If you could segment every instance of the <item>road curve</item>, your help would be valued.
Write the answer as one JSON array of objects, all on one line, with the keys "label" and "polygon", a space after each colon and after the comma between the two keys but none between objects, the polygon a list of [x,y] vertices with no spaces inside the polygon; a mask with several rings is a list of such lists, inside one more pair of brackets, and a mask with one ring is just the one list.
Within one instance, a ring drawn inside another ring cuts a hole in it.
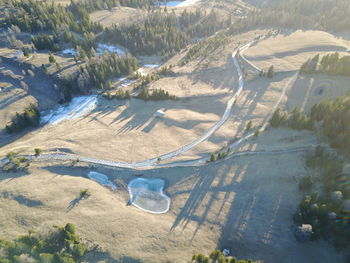
[{"label": "road curve", "polygon": [[[159,160],[167,160],[174,157],[179,155],[193,148],[199,144],[205,141],[214,133],[226,122],[230,115],[234,104],[241,93],[243,89],[244,85],[243,77],[243,73],[239,65],[237,58],[237,54],[239,50],[244,50],[250,46],[254,42],[252,42],[236,50],[232,54],[232,58],[237,71],[239,79],[239,83],[237,91],[235,92],[227,103],[225,111],[219,121],[202,136],[191,143],[184,146],[176,150],[163,155],[140,162],[127,163],[121,162],[102,160],[77,156],[75,158],[88,163],[104,165],[115,167],[124,168],[128,168],[135,169],[153,166],[159,162]],[[66,154],[53,154],[51,159],[65,159]]]}]

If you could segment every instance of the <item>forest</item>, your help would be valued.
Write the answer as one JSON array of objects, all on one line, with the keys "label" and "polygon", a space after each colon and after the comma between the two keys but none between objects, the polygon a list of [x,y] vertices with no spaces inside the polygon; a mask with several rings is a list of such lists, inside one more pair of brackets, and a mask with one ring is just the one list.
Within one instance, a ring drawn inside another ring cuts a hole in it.
[{"label": "forest", "polygon": [[198,9],[194,12],[189,12],[185,11],[178,17],[173,13],[169,13],[161,10],[149,14],[146,21],[142,24],[125,25],[121,26],[114,25],[113,27],[105,30],[104,40],[112,44],[116,44],[127,47],[133,55],[157,55],[169,56],[174,54],[188,45],[193,38],[198,38],[210,36],[225,26],[229,21],[222,21],[217,14],[213,11],[208,14]]},{"label": "forest", "polygon": [[91,48],[97,47],[94,41],[94,34],[102,31],[102,25],[92,22],[89,17],[87,10],[83,7],[72,4],[67,8],[44,1],[39,2],[34,0],[23,0],[25,1],[9,0],[9,6],[7,9],[8,13],[4,20],[0,21],[0,27],[7,28],[13,26],[17,26],[21,31],[35,34],[32,39],[33,44],[38,50],[47,49],[54,51],[60,51],[62,44],[66,43],[70,44],[74,47],[80,46],[84,49],[86,53],[90,53]]},{"label": "forest", "polygon": [[72,5],[78,5],[84,7],[90,13],[91,13],[97,10],[103,10],[112,9],[113,7],[124,6],[135,8],[148,8],[148,9],[152,6],[153,6],[155,1],[151,0],[85,0],[83,1],[74,1],[73,0]]},{"label": "forest", "polygon": [[84,66],[80,66],[78,72],[64,79],[63,83],[65,87],[64,93],[65,101],[71,101],[72,94],[76,93],[87,92],[94,88],[104,89],[110,79],[115,78],[119,78],[126,75],[130,75],[139,68],[138,62],[136,58],[129,54],[122,57],[118,56],[115,52],[111,54],[106,54],[97,58],[91,59]]}]

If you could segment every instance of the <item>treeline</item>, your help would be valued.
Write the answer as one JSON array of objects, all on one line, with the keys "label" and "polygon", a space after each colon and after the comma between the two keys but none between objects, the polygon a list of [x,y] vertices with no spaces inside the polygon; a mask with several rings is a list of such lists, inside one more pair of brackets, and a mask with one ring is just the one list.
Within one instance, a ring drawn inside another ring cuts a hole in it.
[{"label": "treeline", "polygon": [[10,123],[6,125],[6,129],[8,133],[12,133],[21,131],[29,127],[36,127],[39,125],[40,121],[40,113],[37,108],[34,104],[30,104],[29,106],[24,109],[23,113],[16,113],[16,114]]},{"label": "treeline", "polygon": [[154,1],[152,0],[86,0],[82,1],[72,1],[73,5],[78,5],[83,7],[90,13],[91,13],[97,10],[105,10],[120,6],[125,6],[135,8],[149,8],[154,5]]},{"label": "treeline", "polygon": [[333,100],[326,100],[316,104],[312,108],[310,114],[305,114],[296,108],[290,113],[285,113],[278,109],[275,112],[270,120],[270,124],[274,127],[285,126],[295,129],[307,129],[315,131],[325,136],[329,141],[332,147],[349,152],[350,150],[350,94]]},{"label": "treeline", "polygon": [[146,101],[152,101],[171,100],[176,100],[177,98],[176,96],[172,95],[169,94],[169,92],[162,89],[155,89],[151,91],[148,90],[150,89],[145,88],[138,94],[137,98],[142,99]]},{"label": "treeline", "polygon": [[314,170],[317,176],[309,176],[302,179],[300,183],[301,190],[308,192],[300,203],[298,211],[294,214],[294,220],[297,225],[307,224],[312,226],[312,240],[316,240],[322,238],[334,242],[335,246],[339,248],[349,247],[350,233],[350,219],[349,215],[350,209],[350,190],[347,183],[350,182],[350,175],[344,171],[344,163],[340,158],[333,154],[327,153],[322,147],[317,147],[314,153],[306,159],[306,165]]},{"label": "treeline", "polygon": [[22,236],[12,241],[0,240],[0,249],[2,253],[0,253],[0,262],[4,263],[17,262],[67,262],[71,263],[82,262],[82,258],[87,251],[87,247],[81,243],[80,238],[76,233],[75,228],[73,224],[68,224],[64,227],[55,227],[55,230],[49,235],[43,236],[40,234],[35,232],[31,232],[27,235]]},{"label": "treeline", "polygon": [[153,55],[158,54],[168,56],[173,54],[179,51],[190,43],[191,38],[198,37],[205,37],[213,34],[224,27],[225,22],[220,19],[217,14],[213,11],[208,14],[198,10],[195,12],[190,12],[184,11],[178,18],[174,12],[170,13],[161,11],[150,13],[146,20],[142,23],[130,25],[125,25],[119,26],[115,25],[105,31],[105,41],[110,43],[128,47],[131,53],[137,55]]},{"label": "treeline", "polygon": [[118,56],[115,52],[111,54],[106,54],[103,56],[89,60],[84,67],[81,66],[76,74],[69,77],[63,80],[65,88],[64,91],[64,96],[66,101],[70,101],[73,93],[86,92],[94,88],[103,89],[107,84],[110,79],[115,78],[119,78],[123,76],[132,74],[136,70],[138,69],[138,62],[136,58],[128,54],[122,57]]},{"label": "treeline", "polygon": [[258,10],[249,13],[247,17],[231,26],[231,32],[233,33],[258,26],[265,26],[293,28],[299,29],[304,28],[315,29],[327,31],[347,31],[350,27],[350,2],[347,0],[287,0],[283,1],[274,1],[270,4]]},{"label": "treeline", "polygon": [[227,36],[223,34],[218,34],[213,37],[205,39],[192,46],[187,53],[185,57],[181,60],[179,64],[181,65],[185,65],[186,64],[190,61],[199,57],[206,57],[210,54],[211,54],[217,49],[227,43],[229,40]]},{"label": "treeline", "polygon": [[189,262],[196,263],[256,263],[256,261],[250,260],[252,259],[246,260],[240,260],[230,256],[224,256],[224,254],[219,250],[215,250],[208,256],[202,255],[204,254],[193,255],[192,260]]},{"label": "treeline", "polygon": [[350,76],[350,56],[345,56],[341,57],[337,51],[336,53],[325,55],[320,59],[320,55],[317,55],[312,58],[308,60],[302,65],[300,69],[300,73],[305,74],[314,74],[321,73],[331,75],[346,76]]}]

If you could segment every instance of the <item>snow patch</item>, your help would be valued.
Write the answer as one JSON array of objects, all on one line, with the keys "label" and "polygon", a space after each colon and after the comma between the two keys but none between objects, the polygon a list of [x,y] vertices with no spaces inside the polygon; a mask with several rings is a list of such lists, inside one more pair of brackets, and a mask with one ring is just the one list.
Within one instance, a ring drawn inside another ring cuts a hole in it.
[{"label": "snow patch", "polygon": [[106,53],[116,53],[121,56],[124,55],[125,52],[120,48],[118,46],[110,45],[99,43],[97,48],[96,51],[98,55],[102,55]]},{"label": "snow patch", "polygon": [[66,49],[62,51],[62,54],[65,55],[73,55],[73,56],[77,54],[77,51],[75,49],[71,48],[72,49]]},{"label": "snow patch", "polygon": [[149,68],[156,69],[160,67],[162,65],[160,64],[147,64],[143,65],[145,68]]},{"label": "snow patch", "polygon": [[117,188],[115,184],[111,181],[109,180],[108,176],[107,176],[104,174],[92,171],[91,170],[88,174],[88,178],[95,181],[104,186],[110,187],[113,191],[114,190]]},{"label": "snow patch", "polygon": [[56,109],[50,111],[46,114],[40,114],[42,115],[40,123],[43,124],[57,124],[64,120],[68,120],[78,118],[85,114],[88,114],[96,108],[98,100],[96,95],[92,95],[90,96],[85,96],[77,97],[73,98],[71,102]]}]

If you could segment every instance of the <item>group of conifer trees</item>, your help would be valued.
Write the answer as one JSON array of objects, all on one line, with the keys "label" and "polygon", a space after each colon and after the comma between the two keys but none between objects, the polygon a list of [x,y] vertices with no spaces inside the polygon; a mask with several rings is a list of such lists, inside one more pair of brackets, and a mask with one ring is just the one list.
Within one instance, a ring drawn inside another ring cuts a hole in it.
[{"label": "group of conifer trees", "polygon": [[37,108],[34,104],[31,104],[27,107],[26,107],[22,113],[16,113],[11,122],[7,125],[6,124],[6,129],[8,133],[20,132],[21,131],[28,127],[35,127],[39,125],[40,119],[40,113]]},{"label": "group of conifer trees", "polygon": [[331,145],[335,148],[350,152],[350,94],[334,99],[325,100],[314,105],[308,115],[300,111],[300,109],[296,108],[290,113],[285,113],[280,110],[276,110],[270,121],[270,122],[273,127],[286,126],[296,129],[307,129],[317,131],[326,137]]},{"label": "group of conifer trees", "polygon": [[198,10],[195,12],[190,12],[184,11],[178,18],[174,12],[170,13],[160,10],[156,12],[150,13],[144,23],[129,25],[125,25],[119,26],[115,25],[111,28],[105,30],[105,40],[113,44],[118,44],[127,47],[133,55],[153,55],[157,54],[166,56],[179,51],[190,43],[192,38],[205,37],[213,34],[224,27],[227,22],[220,19],[218,15],[213,11],[208,14]]},{"label": "group of conifer trees", "polygon": [[324,55],[320,60],[320,55],[317,55],[307,61],[302,65],[300,69],[300,73],[321,73],[331,75],[346,76],[350,76],[350,56],[340,56],[338,52],[326,55]]}]

